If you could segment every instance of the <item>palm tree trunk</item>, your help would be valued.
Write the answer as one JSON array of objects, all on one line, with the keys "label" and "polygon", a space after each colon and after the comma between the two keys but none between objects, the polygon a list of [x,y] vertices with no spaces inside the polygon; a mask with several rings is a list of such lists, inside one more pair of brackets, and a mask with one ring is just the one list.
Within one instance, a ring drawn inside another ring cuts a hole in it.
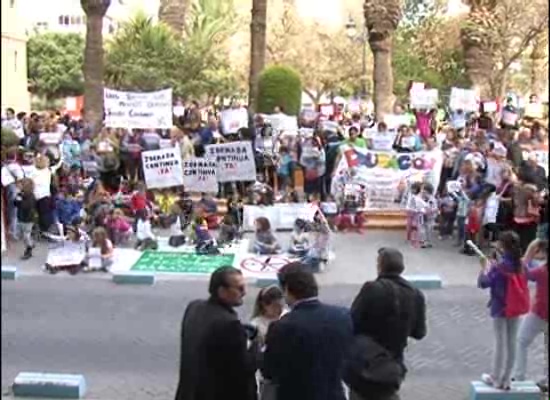
[{"label": "palm tree trunk", "polygon": [[187,0],[161,0],[159,10],[159,21],[164,23],[170,27],[178,36],[182,36],[185,26],[185,17],[187,9]]},{"label": "palm tree trunk", "polygon": [[103,102],[104,49],[103,46],[103,19],[110,4],[110,0],[81,0],[81,4],[87,16],[86,29],[86,41],[84,53],[83,73],[84,77],[84,116],[87,122],[91,124],[93,133],[97,133],[101,129],[104,109]]},{"label": "palm tree trunk", "polygon": [[392,37],[390,36],[379,40],[369,40],[370,47],[373,54],[374,64],[373,76],[374,90],[373,99],[376,117],[378,121],[382,121],[384,116],[392,113],[394,99],[393,88],[394,82],[392,70],[392,59],[391,55],[392,47]]},{"label": "palm tree trunk", "polygon": [[548,79],[545,70],[545,59],[547,58],[546,47],[548,43],[548,37],[546,32],[545,34],[539,35],[534,43],[532,51],[530,56],[531,60],[530,81],[530,86],[531,94],[535,94],[541,99],[544,95],[545,79]]},{"label": "palm tree trunk", "polygon": [[266,47],[267,4],[267,0],[253,0],[252,10],[251,12],[252,16],[250,28],[251,32],[251,50],[250,59],[249,82],[249,109],[251,113],[255,113],[257,108],[258,100],[258,84],[259,76],[265,65]]}]

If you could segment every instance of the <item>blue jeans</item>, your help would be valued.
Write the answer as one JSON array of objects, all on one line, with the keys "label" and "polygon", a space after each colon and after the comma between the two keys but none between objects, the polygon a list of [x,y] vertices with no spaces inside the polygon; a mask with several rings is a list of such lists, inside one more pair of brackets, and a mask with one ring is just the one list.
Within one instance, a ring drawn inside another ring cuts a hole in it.
[{"label": "blue jeans", "polygon": [[465,227],[466,217],[461,216],[457,216],[457,243],[463,243],[465,240]]}]

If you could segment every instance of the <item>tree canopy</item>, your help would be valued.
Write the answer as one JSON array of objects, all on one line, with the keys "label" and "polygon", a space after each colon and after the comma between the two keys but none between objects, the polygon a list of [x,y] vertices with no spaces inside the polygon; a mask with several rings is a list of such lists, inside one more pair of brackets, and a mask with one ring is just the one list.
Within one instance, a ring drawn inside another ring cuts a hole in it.
[{"label": "tree canopy", "polygon": [[31,93],[51,99],[61,98],[61,97],[82,95],[84,90],[84,83],[82,69],[84,54],[84,39],[80,34],[66,33],[44,33],[31,36],[27,45],[28,69],[29,88]]}]

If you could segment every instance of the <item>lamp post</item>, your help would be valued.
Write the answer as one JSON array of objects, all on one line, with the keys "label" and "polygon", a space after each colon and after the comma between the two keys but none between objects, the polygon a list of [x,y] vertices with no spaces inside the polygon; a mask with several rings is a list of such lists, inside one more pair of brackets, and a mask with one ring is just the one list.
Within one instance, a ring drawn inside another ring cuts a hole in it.
[{"label": "lamp post", "polygon": [[367,72],[366,57],[368,38],[368,31],[364,26],[362,30],[358,31],[357,25],[352,17],[350,16],[345,26],[347,36],[351,41],[362,43],[362,61],[361,84],[361,96],[362,98],[366,97],[367,91],[367,78],[366,76]]}]

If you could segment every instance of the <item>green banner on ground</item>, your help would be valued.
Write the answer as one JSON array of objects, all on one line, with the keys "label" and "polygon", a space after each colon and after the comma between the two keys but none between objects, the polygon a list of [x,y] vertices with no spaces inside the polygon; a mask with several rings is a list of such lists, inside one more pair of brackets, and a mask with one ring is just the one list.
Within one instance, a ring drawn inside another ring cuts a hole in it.
[{"label": "green banner on ground", "polygon": [[131,269],[133,271],[143,271],[164,273],[199,274],[210,274],[218,268],[224,266],[232,266],[234,261],[234,254],[218,255],[199,255],[191,253],[156,251],[145,251]]}]

